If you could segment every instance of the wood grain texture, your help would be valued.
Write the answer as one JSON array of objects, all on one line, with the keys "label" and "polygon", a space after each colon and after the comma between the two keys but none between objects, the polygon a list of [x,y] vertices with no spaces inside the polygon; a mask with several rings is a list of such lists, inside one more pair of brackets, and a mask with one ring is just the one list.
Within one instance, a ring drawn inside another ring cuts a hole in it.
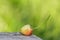
[{"label": "wood grain texture", "polygon": [[0,40],[41,40],[41,39],[34,35],[29,36],[25,36],[17,32],[12,33],[6,32],[0,32]]}]

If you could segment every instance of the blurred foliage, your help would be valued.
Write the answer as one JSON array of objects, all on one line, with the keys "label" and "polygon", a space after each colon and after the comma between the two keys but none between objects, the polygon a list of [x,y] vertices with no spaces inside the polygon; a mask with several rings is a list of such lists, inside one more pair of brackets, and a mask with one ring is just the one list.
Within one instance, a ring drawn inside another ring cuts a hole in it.
[{"label": "blurred foliage", "polygon": [[[0,32],[19,32],[21,27],[26,24],[30,24],[34,30],[33,31],[34,34],[40,37],[45,40],[60,40],[60,0],[0,0]],[[36,32],[37,32],[37,33],[36,34]]]}]

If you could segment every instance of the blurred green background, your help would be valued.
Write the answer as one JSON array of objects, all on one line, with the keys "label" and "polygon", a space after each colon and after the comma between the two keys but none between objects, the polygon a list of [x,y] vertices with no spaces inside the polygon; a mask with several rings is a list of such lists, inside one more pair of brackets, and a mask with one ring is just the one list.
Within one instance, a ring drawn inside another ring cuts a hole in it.
[{"label": "blurred green background", "polygon": [[[0,0],[0,32],[19,32],[21,27],[24,25],[29,24],[30,24],[33,29],[33,34],[34,34],[40,37],[44,40],[60,40],[60,0]],[[36,32],[37,32],[37,33],[36,34]]]}]

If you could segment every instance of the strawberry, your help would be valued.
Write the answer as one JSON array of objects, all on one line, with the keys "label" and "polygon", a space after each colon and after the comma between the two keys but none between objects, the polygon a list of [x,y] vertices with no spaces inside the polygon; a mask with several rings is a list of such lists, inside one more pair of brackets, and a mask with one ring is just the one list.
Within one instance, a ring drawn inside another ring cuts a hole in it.
[{"label": "strawberry", "polygon": [[21,33],[27,36],[33,35],[32,34],[32,29],[30,25],[26,25],[21,28]]}]

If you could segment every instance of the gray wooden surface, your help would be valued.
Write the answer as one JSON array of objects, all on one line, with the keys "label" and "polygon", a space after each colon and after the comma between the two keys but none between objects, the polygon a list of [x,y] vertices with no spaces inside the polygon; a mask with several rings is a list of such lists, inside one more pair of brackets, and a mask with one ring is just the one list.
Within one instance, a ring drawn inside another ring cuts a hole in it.
[{"label": "gray wooden surface", "polygon": [[12,33],[4,32],[0,32],[0,40],[42,40],[40,38],[34,35],[29,36],[25,36],[17,32]]}]

